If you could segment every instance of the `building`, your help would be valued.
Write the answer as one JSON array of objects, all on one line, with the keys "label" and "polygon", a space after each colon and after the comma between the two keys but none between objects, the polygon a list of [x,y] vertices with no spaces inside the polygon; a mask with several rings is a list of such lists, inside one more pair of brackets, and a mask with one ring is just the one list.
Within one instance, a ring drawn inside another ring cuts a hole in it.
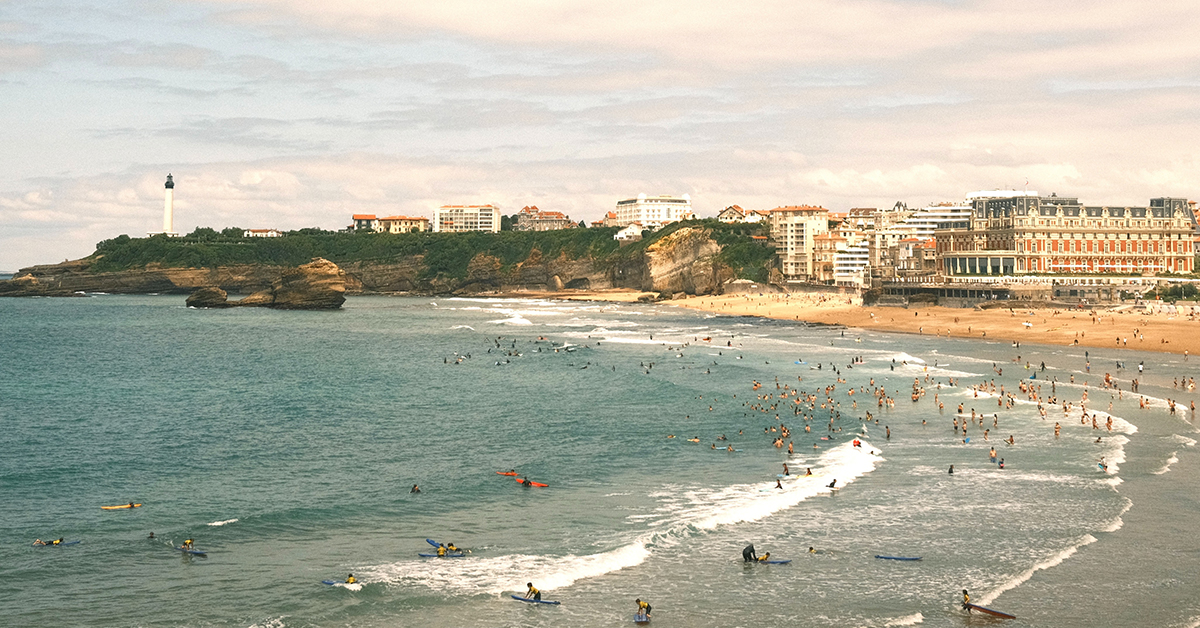
[{"label": "building", "polygon": [[395,234],[422,232],[430,231],[430,219],[423,217],[411,217],[398,215],[378,219],[377,231]]},{"label": "building", "polygon": [[822,207],[804,206],[787,206],[770,209],[770,230],[772,238],[776,243],[783,275],[788,278],[805,280],[816,277],[812,253],[816,236],[829,232],[828,221],[828,210]]},{"label": "building", "polygon": [[485,205],[444,205],[435,210],[431,228],[435,232],[461,232],[478,231],[496,233],[500,231],[501,221],[500,211],[494,204]]},{"label": "building", "polygon": [[243,231],[243,238],[259,237],[268,238],[277,237],[281,237],[283,234],[279,231],[275,229],[247,229]]},{"label": "building", "polygon": [[512,229],[519,231],[543,231],[573,228],[577,226],[569,217],[560,212],[539,210],[536,206],[525,206],[517,215],[517,219]]},{"label": "building", "polygon": [[649,197],[644,194],[639,194],[636,198],[621,200],[616,203],[617,226],[626,226],[636,222],[641,223],[644,227],[656,229],[673,222],[696,218],[691,208],[690,197],[687,193],[680,197],[664,196]]},{"label": "building", "polygon": [[635,222],[627,226],[620,230],[614,235],[614,240],[624,243],[642,240],[642,232],[646,227],[639,223]]},{"label": "building", "polygon": [[378,220],[374,214],[353,214],[352,219],[353,224],[348,228],[352,231],[367,230],[376,232],[379,231],[379,224]]},{"label": "building", "polygon": [[180,234],[173,230],[173,192],[174,184],[172,175],[169,173],[165,183],[165,192],[163,222],[163,230],[159,232],[149,232],[149,235],[165,235],[171,237],[178,237]]},{"label": "building", "polygon": [[961,275],[1094,274],[1138,274],[1150,276],[1161,273],[1191,273],[1195,267],[1194,237],[1197,229],[1196,218],[1185,198],[1153,198],[1148,207],[1084,206],[1075,198],[1039,195],[1035,192],[998,191],[968,194],[971,207],[970,219],[950,223],[935,232],[939,273],[950,276]]},{"label": "building", "polygon": [[745,221],[746,212],[739,205],[732,205],[725,208],[718,213],[717,218],[719,222],[726,223],[740,223]]}]

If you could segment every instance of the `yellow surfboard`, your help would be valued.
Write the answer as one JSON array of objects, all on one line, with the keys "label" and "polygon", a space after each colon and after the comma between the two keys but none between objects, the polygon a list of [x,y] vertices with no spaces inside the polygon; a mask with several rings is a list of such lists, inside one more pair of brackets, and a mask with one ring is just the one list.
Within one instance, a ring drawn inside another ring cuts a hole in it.
[{"label": "yellow surfboard", "polygon": [[107,510],[126,509],[140,507],[143,505],[140,503],[136,503],[131,506],[130,504],[119,505],[115,506],[102,506],[101,509]]}]

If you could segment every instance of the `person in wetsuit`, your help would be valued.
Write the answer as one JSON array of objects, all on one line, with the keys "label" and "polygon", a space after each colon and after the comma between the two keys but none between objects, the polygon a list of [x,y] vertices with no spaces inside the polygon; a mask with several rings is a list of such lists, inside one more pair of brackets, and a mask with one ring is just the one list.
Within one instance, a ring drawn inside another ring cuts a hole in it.
[{"label": "person in wetsuit", "polygon": [[746,548],[743,549],[742,554],[744,562],[753,562],[757,560],[757,558],[753,544],[749,544]]}]

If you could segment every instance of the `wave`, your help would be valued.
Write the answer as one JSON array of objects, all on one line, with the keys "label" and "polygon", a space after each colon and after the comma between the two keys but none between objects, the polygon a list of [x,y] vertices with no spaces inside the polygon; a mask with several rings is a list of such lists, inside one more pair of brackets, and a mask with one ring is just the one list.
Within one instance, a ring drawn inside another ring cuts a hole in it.
[{"label": "wave", "polygon": [[523,326],[529,326],[534,324],[532,322],[518,314],[514,314],[513,316],[507,319],[501,319],[486,321],[493,324],[503,324]]},{"label": "wave", "polygon": [[236,518],[232,519],[212,522],[207,524],[209,526],[222,526],[240,521]]},{"label": "wave", "polygon": [[1157,475],[1162,475],[1168,472],[1173,464],[1178,462],[1177,452],[1172,452],[1162,468],[1152,472],[1152,474]]},{"label": "wave", "polygon": [[883,625],[889,627],[900,626],[909,626],[923,623],[924,617],[922,613],[919,612],[914,614],[888,620]]},{"label": "wave", "polygon": [[474,331],[474,328],[468,325],[455,325],[450,328],[451,330],[464,329],[468,329]]},{"label": "wave", "polygon": [[729,486],[722,489],[683,491],[673,488],[658,494],[670,498],[652,513],[657,519],[646,524],[650,529],[615,549],[594,554],[555,556],[520,554],[475,558],[469,561],[439,562],[437,569],[430,569],[428,563],[408,560],[358,569],[373,581],[422,585],[432,589],[497,594],[512,590],[520,584],[535,578],[543,589],[562,589],[579,580],[595,577],[641,564],[656,550],[675,546],[694,534],[721,526],[755,521],[796,505],[813,496],[831,493],[827,480],[836,478],[839,489],[874,469],[883,457],[867,451],[872,448],[867,442],[859,449],[848,442],[831,449],[818,458],[821,473],[788,482],[782,490],[774,489],[774,483],[762,482]]},{"label": "wave", "polygon": [[1130,510],[1133,504],[1132,500],[1125,498],[1125,505],[1110,524],[1099,530],[1101,532],[1111,533],[1117,531],[1123,527],[1123,515]]},{"label": "wave", "polygon": [[988,606],[1003,593],[1016,587],[1029,580],[1037,571],[1051,568],[1060,564],[1075,553],[1079,548],[1097,541],[1091,534],[1085,534],[1072,546],[1065,549],[1045,560],[1034,565],[1028,569],[1012,578],[996,589],[986,594],[977,603],[982,606]]},{"label": "wave", "polygon": [[1177,442],[1187,447],[1192,447],[1196,445],[1197,441],[1191,438],[1176,434],[1174,434],[1170,437]]}]

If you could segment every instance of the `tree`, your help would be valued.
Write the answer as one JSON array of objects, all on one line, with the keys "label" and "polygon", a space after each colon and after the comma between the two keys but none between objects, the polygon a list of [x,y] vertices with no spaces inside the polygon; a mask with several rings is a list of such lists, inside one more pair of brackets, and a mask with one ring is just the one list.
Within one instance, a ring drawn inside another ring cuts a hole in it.
[{"label": "tree", "polygon": [[201,240],[208,240],[215,239],[219,234],[213,229],[208,227],[198,227],[185,237]]},{"label": "tree", "polygon": [[242,228],[234,227],[227,227],[221,231],[221,234],[226,237],[233,238],[239,238],[243,237],[244,230]]}]

